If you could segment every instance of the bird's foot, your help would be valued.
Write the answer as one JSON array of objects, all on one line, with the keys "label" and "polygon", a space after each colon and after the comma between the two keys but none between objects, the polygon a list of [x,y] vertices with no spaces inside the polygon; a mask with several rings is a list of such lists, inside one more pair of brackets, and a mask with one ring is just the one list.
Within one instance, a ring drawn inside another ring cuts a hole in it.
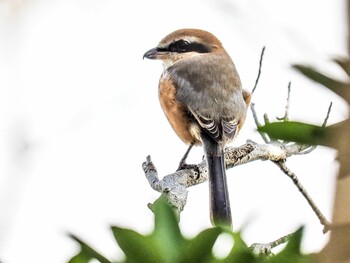
[{"label": "bird's foot", "polygon": [[188,155],[192,148],[194,144],[192,144],[194,143],[190,144],[187,150],[184,155],[181,159],[178,167],[177,170],[178,171],[182,170],[187,169],[195,168],[196,166],[197,165],[188,164],[187,165],[186,160],[188,156]]}]

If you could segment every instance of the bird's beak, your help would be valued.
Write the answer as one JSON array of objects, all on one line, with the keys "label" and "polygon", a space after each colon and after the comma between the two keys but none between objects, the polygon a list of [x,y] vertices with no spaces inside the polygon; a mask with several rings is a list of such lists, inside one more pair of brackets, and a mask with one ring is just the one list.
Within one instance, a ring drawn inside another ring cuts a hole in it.
[{"label": "bird's beak", "polygon": [[158,48],[154,48],[149,50],[143,55],[143,60],[144,58],[151,59],[158,59],[159,52]]}]

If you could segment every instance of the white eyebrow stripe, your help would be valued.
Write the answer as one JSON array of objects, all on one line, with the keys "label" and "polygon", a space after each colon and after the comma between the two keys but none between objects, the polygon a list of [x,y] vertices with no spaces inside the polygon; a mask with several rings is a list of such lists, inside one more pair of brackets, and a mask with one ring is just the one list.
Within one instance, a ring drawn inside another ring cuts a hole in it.
[{"label": "white eyebrow stripe", "polygon": [[191,43],[196,42],[201,42],[200,38],[193,36],[186,36],[186,37],[178,39],[178,40],[182,39],[186,41]]}]

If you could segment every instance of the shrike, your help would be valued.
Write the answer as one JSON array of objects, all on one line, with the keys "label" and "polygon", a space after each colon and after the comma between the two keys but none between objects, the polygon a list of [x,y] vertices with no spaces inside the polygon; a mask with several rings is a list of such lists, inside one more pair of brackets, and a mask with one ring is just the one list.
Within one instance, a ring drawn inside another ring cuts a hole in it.
[{"label": "shrike", "polygon": [[181,140],[190,145],[203,145],[208,169],[208,177],[210,192],[210,201],[211,221],[213,225],[219,225],[232,226],[232,222],[225,169],[224,151],[225,145],[233,140],[244,123],[248,106],[250,101],[250,93],[242,90],[240,79],[233,61],[223,47],[220,41],[211,33],[196,29],[182,29],[171,33],[161,40],[158,46],[144,53],[144,58],[162,60],[164,69],[159,82],[159,98],[161,106],[170,124]]}]

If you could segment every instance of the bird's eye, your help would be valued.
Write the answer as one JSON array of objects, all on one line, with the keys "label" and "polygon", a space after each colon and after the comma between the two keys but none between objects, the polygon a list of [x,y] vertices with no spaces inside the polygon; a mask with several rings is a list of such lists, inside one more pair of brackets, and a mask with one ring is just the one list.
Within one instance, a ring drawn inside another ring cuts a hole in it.
[{"label": "bird's eye", "polygon": [[179,40],[175,42],[170,45],[169,48],[171,52],[177,52],[181,53],[189,51],[187,50],[189,46],[189,42],[188,42],[184,40]]}]

